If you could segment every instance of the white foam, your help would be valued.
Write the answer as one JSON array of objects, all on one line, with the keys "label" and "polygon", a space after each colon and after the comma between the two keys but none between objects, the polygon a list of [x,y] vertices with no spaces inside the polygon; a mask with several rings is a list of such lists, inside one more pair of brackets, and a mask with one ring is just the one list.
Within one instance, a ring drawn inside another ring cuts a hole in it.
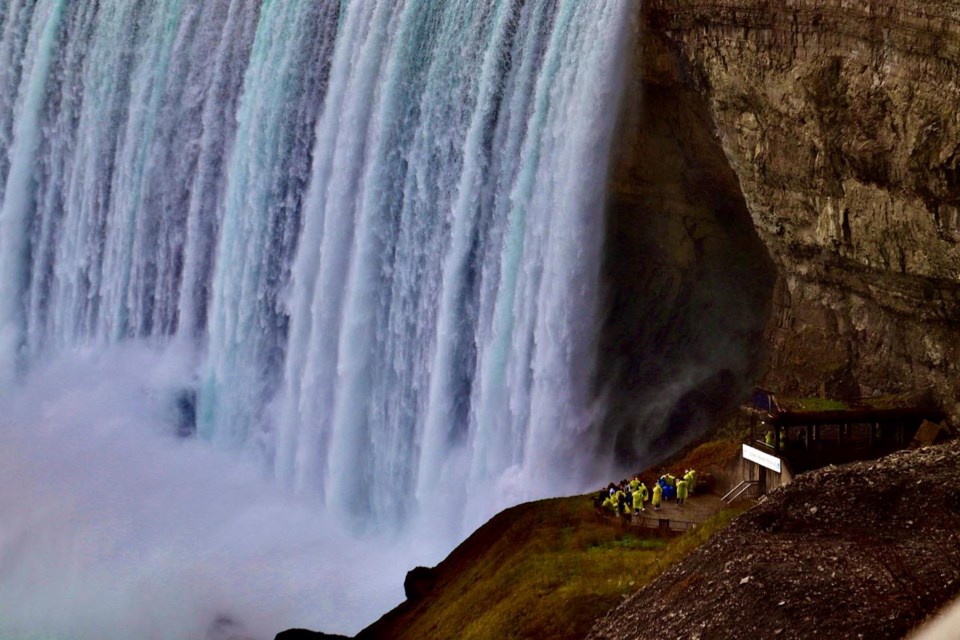
[{"label": "white foam", "polygon": [[403,575],[416,557],[432,560],[429,550],[414,550],[394,541],[354,538],[326,519],[316,506],[299,501],[263,475],[258,467],[216,451],[203,441],[176,438],[171,399],[179,381],[188,377],[175,353],[159,354],[143,347],[130,346],[99,353],[75,353],[36,369],[25,383],[0,397],[0,638],[54,637],[72,640],[124,638],[202,639],[217,618],[232,618],[252,638],[270,638],[285,627],[302,626],[336,632],[354,632],[402,600]]}]

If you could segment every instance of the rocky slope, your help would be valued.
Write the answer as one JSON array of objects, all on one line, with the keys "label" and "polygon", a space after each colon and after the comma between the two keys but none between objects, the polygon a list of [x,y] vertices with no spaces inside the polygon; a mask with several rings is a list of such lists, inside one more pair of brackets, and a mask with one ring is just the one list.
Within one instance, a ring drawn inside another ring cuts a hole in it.
[{"label": "rocky slope", "polygon": [[[508,638],[519,640],[580,640],[603,614],[710,538],[746,508],[741,504],[709,517],[697,529],[684,533],[664,533],[635,525],[593,506],[593,494],[525,503],[499,513],[471,535],[434,568],[412,568],[403,584],[408,599],[356,635],[356,640],[482,640]],[[671,462],[671,469],[724,467],[739,450],[737,443],[719,442],[698,447]],[[277,635],[276,640],[336,638],[304,630],[289,630]],[[661,468],[644,471],[642,478],[659,477]]]},{"label": "rocky slope", "polygon": [[894,454],[879,461],[829,468],[799,476],[794,482],[775,491],[692,554],[600,620],[587,638],[594,640],[657,638],[727,639],[732,637],[797,638],[900,638],[960,591],[960,443],[955,443]]},{"label": "rocky slope", "polygon": [[643,63],[639,71],[643,83],[703,98],[727,162],[735,177],[757,233],[775,264],[778,279],[766,338],[771,347],[766,384],[785,392],[804,394],[816,391],[823,381],[831,395],[867,395],[933,386],[939,400],[955,418],[960,412],[957,367],[960,362],[960,18],[960,3],[955,1],[883,0],[724,0],[718,1],[644,0],[641,37]]}]

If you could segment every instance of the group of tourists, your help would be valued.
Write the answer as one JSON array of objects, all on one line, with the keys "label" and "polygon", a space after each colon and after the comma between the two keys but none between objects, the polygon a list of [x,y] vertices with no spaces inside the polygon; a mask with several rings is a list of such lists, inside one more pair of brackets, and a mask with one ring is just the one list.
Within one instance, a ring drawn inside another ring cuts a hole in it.
[{"label": "group of tourists", "polygon": [[655,511],[659,511],[664,500],[675,500],[678,506],[682,506],[688,497],[693,494],[696,483],[696,470],[688,469],[679,477],[669,473],[662,475],[650,491],[637,475],[630,480],[623,479],[619,484],[611,483],[597,494],[594,500],[595,506],[609,510],[621,516],[645,512],[648,501]]}]

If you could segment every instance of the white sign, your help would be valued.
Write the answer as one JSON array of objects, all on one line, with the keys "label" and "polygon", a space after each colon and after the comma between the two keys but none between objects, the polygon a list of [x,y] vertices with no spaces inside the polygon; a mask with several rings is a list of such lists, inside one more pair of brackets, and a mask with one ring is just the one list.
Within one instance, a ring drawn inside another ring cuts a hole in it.
[{"label": "white sign", "polygon": [[742,455],[744,459],[754,462],[764,467],[772,470],[781,474],[781,460],[777,457],[766,453],[753,447],[744,444]]}]

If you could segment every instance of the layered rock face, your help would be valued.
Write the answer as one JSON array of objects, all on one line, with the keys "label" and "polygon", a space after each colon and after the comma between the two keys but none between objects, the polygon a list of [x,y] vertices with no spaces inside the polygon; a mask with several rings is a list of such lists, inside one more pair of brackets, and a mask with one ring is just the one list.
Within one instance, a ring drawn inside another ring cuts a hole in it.
[{"label": "layered rock face", "polygon": [[643,38],[627,70],[623,112],[616,137],[609,194],[605,274],[609,287],[609,317],[603,334],[601,371],[608,377],[610,412],[606,425],[628,467],[625,472],[654,463],[655,458],[701,432],[741,398],[764,367],[763,336],[776,280],[776,269],[755,229],[737,178],[716,133],[707,96],[686,78],[684,58],[666,40]]},{"label": "layered rock face", "polygon": [[653,82],[678,84],[705,97],[717,137],[736,177],[755,229],[777,267],[777,284],[767,338],[772,347],[765,384],[783,392],[809,394],[822,388],[836,396],[872,395],[932,387],[937,398],[956,420],[960,407],[960,191],[960,2],[900,0],[728,0],[721,2],[645,0],[643,14],[644,75]]}]

